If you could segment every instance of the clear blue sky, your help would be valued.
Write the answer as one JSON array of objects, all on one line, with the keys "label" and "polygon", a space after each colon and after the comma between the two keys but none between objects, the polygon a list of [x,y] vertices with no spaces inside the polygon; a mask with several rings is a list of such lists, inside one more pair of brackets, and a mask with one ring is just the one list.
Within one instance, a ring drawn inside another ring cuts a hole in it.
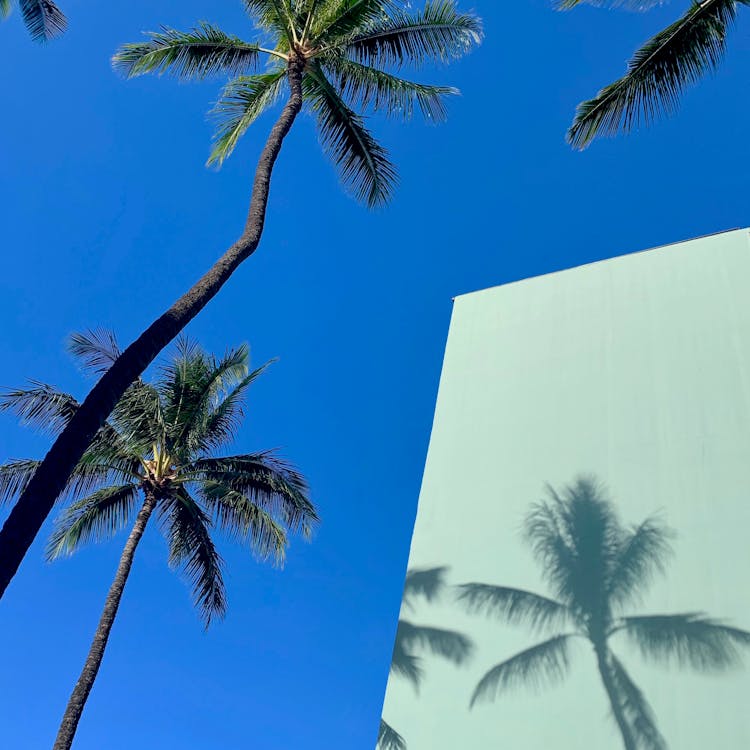
[{"label": "clear blue sky", "polygon": [[[371,214],[346,197],[320,151],[307,117],[294,129],[276,170],[266,233],[260,250],[190,328],[192,336],[214,351],[248,340],[256,362],[280,358],[252,391],[248,422],[237,440],[240,451],[277,446],[308,475],[324,522],[312,545],[295,541],[283,573],[255,564],[230,544],[222,545],[229,567],[229,612],[226,620],[204,633],[181,581],[165,567],[165,545],[154,527],[142,544],[96,687],[80,725],[76,750],[249,748],[370,749],[374,744],[453,294],[748,223],[746,132],[750,124],[746,93],[750,69],[750,14],[742,8],[727,60],[717,75],[689,93],[678,117],[631,137],[597,143],[583,155],[570,151],[562,138],[576,103],[619,74],[635,46],[687,7],[681,1],[644,15],[584,8],[569,14],[554,13],[546,0],[473,0],[486,22],[484,47],[457,66],[422,76],[462,88],[446,126],[373,122],[401,169],[401,186],[392,207]],[[180,85],[169,79],[118,80],[108,65],[115,47],[162,23],[184,28],[201,19],[219,22],[229,32],[252,34],[236,0],[137,0],[110,3],[64,0],[72,28],[65,38],[44,48],[30,43],[17,16],[0,26],[3,109],[0,156],[3,270],[0,276],[1,385],[16,385],[33,376],[83,395],[87,386],[63,351],[67,334],[96,324],[112,327],[127,342],[197,277],[237,234],[244,218],[254,160],[270,120],[259,121],[222,172],[204,169],[211,129],[205,115],[220,84]],[[41,537],[0,605],[0,721],[3,748],[34,750],[51,746],[65,702],[82,663],[124,540],[120,538],[53,565],[43,563]],[[1,417],[0,458],[40,456],[48,443]],[[458,513],[472,498],[455,497]]]}]

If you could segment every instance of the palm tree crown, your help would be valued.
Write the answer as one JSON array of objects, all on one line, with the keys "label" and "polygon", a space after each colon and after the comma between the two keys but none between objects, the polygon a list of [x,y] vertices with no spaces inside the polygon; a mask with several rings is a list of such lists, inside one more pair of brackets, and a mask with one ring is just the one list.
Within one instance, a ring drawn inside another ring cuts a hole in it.
[{"label": "palm tree crown", "polygon": [[[359,199],[371,206],[382,204],[392,195],[397,173],[386,152],[367,129],[362,112],[370,110],[408,119],[417,107],[428,120],[439,121],[445,117],[445,97],[458,93],[454,88],[416,83],[396,74],[406,65],[419,66],[429,62],[446,62],[464,55],[481,37],[481,23],[475,15],[458,13],[453,0],[429,0],[421,11],[408,10],[408,4],[390,0],[243,0],[247,12],[260,26],[261,38],[248,43],[205,22],[186,33],[169,28],[149,35],[149,41],[124,45],[113,58],[114,66],[129,76],[168,72],[181,79],[200,79],[216,73],[231,77],[213,111],[219,121],[209,163],[221,164],[232,152],[241,136],[260,114],[275,103],[289,84],[289,69],[298,68],[304,103],[316,119],[323,147],[338,168],[343,181]],[[267,60],[265,70],[258,72],[263,57]]]},{"label": "palm tree crown", "polygon": [[[574,147],[584,149],[598,135],[613,135],[620,131],[627,132],[641,124],[648,124],[661,113],[671,114],[676,110],[682,93],[686,87],[717,68],[725,51],[727,35],[735,19],[739,5],[750,5],[750,0],[691,0],[688,9],[682,17],[647,41],[632,57],[624,76],[601,90],[594,98],[580,104],[567,135],[568,140]],[[640,10],[659,4],[661,0],[611,0],[609,6],[624,5]],[[590,0],[558,0],[558,7],[570,9]]]},{"label": "palm tree crown", "polygon": [[[34,40],[43,42],[48,41],[62,34],[67,29],[67,21],[62,11],[52,0],[17,0],[25,25]],[[10,14],[14,4],[13,0],[0,0],[0,19],[5,18]]]},{"label": "palm tree crown", "polygon": [[[407,679],[418,692],[424,675],[422,660],[419,654],[426,651],[449,661],[458,666],[466,662],[473,650],[473,642],[465,635],[456,631],[415,624],[401,616],[398,623],[391,664],[390,671]],[[445,575],[448,570],[444,567],[425,569],[412,569],[407,572],[402,602],[402,609],[413,610],[416,602],[421,599],[431,602],[437,601],[446,590]],[[378,750],[406,750],[405,739],[382,718],[377,745]]]},{"label": "palm tree crown", "polygon": [[[197,607],[206,625],[225,612],[226,604],[221,558],[211,536],[214,528],[247,545],[258,558],[282,563],[290,531],[309,535],[317,517],[303,478],[290,466],[268,451],[219,457],[216,451],[231,441],[241,421],[247,388],[264,368],[248,372],[248,347],[241,346],[217,360],[192,343],[181,341],[173,359],[165,363],[155,384],[139,380],[130,387],[85,453],[70,480],[65,495],[71,502],[60,514],[47,549],[50,559],[73,553],[88,541],[103,541],[131,523],[138,507],[138,495],[152,499],[160,527],[168,543],[170,565],[183,571],[190,582]],[[0,409],[12,411],[26,422],[57,433],[77,409],[76,399],[48,385],[33,382],[32,387],[6,392],[0,400]],[[87,369],[100,373],[120,354],[112,334],[100,333],[73,336],[70,348]],[[0,500],[8,500],[22,490],[39,462],[18,459],[0,467]]]},{"label": "palm tree crown", "polygon": [[568,673],[571,642],[584,638],[593,646],[602,680],[626,750],[663,750],[666,746],[647,701],[610,648],[610,641],[619,634],[633,641],[644,657],[662,663],[673,663],[703,671],[728,669],[739,661],[739,648],[750,646],[750,632],[734,628],[699,613],[639,616],[624,615],[626,609],[639,601],[656,572],[662,572],[670,549],[668,529],[652,517],[633,527],[623,527],[603,489],[593,478],[580,478],[559,494],[549,487],[549,499],[534,506],[525,521],[525,535],[556,598],[549,598],[524,590],[480,583],[461,585],[459,598],[470,612],[492,615],[510,624],[523,624],[552,637],[494,666],[478,682],[470,703],[494,699],[501,691],[519,685],[558,681]]}]

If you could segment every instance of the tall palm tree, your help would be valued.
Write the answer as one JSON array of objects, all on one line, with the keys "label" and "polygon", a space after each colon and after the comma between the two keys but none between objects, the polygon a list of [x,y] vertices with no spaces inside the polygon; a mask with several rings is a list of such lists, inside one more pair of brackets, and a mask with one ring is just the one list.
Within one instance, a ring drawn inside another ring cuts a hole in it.
[{"label": "tall palm tree", "polygon": [[494,666],[480,679],[470,701],[472,706],[481,700],[492,700],[504,690],[523,684],[555,683],[565,677],[569,669],[570,647],[575,639],[586,639],[593,648],[599,673],[626,750],[664,750],[667,744],[660,734],[648,702],[610,646],[621,635],[635,644],[645,658],[665,664],[673,663],[703,671],[728,669],[739,661],[739,647],[750,647],[750,632],[731,627],[701,613],[634,616],[622,614],[626,608],[638,601],[657,572],[662,572],[670,549],[668,529],[652,517],[633,527],[623,527],[601,486],[592,478],[579,478],[559,494],[549,487],[549,499],[534,506],[525,521],[525,535],[556,598],[549,598],[525,590],[471,582],[460,587],[459,598],[470,612],[489,614],[509,624],[524,624],[551,637]]},{"label": "tall palm tree", "polygon": [[[139,380],[129,388],[78,464],[67,493],[72,501],[60,514],[48,546],[49,559],[71,554],[88,542],[106,540],[127,526],[131,527],[85,663],[66,708],[53,750],[68,750],[97,675],[139,543],[153,514],[169,546],[169,565],[183,572],[192,589],[194,602],[207,628],[213,618],[224,616],[226,605],[221,559],[211,535],[214,528],[248,547],[258,559],[282,563],[289,533],[299,531],[308,536],[317,518],[303,478],[290,466],[267,451],[227,456],[216,453],[231,441],[242,419],[246,390],[263,368],[249,372],[247,347],[241,346],[217,360],[192,344],[182,341],[154,384]],[[72,396],[37,382],[30,388],[4,393],[0,405],[30,423],[54,429],[68,421],[78,406]],[[114,339],[106,334],[74,336],[72,350],[89,368],[100,369],[119,355]],[[0,467],[0,497],[6,498],[22,488],[36,462],[15,461]]]},{"label": "tall palm tree", "polygon": [[[405,678],[413,685],[414,689],[418,691],[424,675],[422,660],[418,652],[426,651],[458,665],[464,664],[471,654],[473,645],[470,639],[459,632],[415,624],[403,617],[399,619],[394,646],[390,672]],[[430,603],[438,600],[445,590],[446,567],[428,569],[414,569],[407,572],[402,602],[402,609],[413,610],[416,600],[423,599]],[[377,746],[378,750],[405,750],[406,743],[403,737],[381,717]]]},{"label": "tall palm tree", "polygon": [[[62,34],[67,27],[67,21],[62,11],[52,0],[17,0],[26,27],[34,40],[42,42],[48,41]],[[14,4],[13,0],[0,0],[0,19],[6,18],[11,12]]]},{"label": "tall palm tree", "polygon": [[[727,35],[734,21],[739,5],[750,5],[750,0],[690,0],[689,7],[683,16],[651,38],[636,51],[629,62],[626,74],[600,91],[594,98],[580,104],[567,135],[568,142],[576,148],[583,149],[597,136],[627,132],[641,124],[648,124],[662,113],[670,114],[676,111],[682,93],[686,87],[717,68],[724,54]],[[659,4],[662,0],[612,0],[609,5],[628,5],[636,9],[643,9]],[[590,0],[558,0],[558,7],[570,9]]]},{"label": "tall palm tree", "polygon": [[[343,181],[359,199],[372,206],[383,204],[392,196],[396,175],[388,155],[366,127],[363,112],[372,111],[407,119],[417,107],[431,121],[445,116],[444,98],[456,92],[451,88],[415,83],[397,75],[403,67],[448,62],[464,55],[481,39],[481,23],[475,15],[459,13],[453,0],[428,0],[420,11],[395,0],[243,0],[248,13],[260,26],[261,38],[248,43],[206,23],[186,33],[170,29],[151,34],[146,42],[126,45],[114,56],[115,67],[129,76],[168,72],[181,79],[200,79],[215,73],[232,77],[215,108],[221,120],[210,160],[220,163],[259,114],[285,96],[285,102],[261,152],[252,186],[250,205],[243,233],[210,270],[130,345],[105,372],[51,448],[0,531],[0,597],[4,591],[86,447],[124,392],[166,345],[201,311],[242,263],[257,249],[262,233],[273,167],[285,138],[304,105],[317,121],[324,149],[337,165]],[[268,68],[257,73],[262,59],[268,59]]]}]

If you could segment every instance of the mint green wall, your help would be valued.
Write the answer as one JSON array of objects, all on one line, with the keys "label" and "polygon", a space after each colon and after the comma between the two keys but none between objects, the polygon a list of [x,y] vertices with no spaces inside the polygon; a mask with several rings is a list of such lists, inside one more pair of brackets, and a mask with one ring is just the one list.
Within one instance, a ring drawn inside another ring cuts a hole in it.
[{"label": "mint green wall", "polygon": [[[658,511],[677,533],[674,556],[635,614],[703,611],[750,630],[750,237],[747,230],[738,230],[461,296],[455,301],[408,567],[450,566],[450,583],[479,581],[549,593],[518,530],[529,505],[542,497],[544,483],[561,486],[583,472],[597,474],[607,485],[623,520],[633,524]],[[464,631],[478,644],[473,660],[463,669],[426,657],[424,683],[418,697],[406,680],[390,676],[383,717],[406,738],[410,750],[619,750],[622,745],[607,705],[590,648],[583,640],[574,652],[571,676],[561,685],[537,691],[517,689],[494,703],[467,708],[472,689],[488,668],[541,639],[524,629],[463,613],[446,600],[438,605],[421,605],[406,615],[411,621]],[[615,649],[647,696],[671,750],[736,750],[750,746],[750,664],[728,674],[710,676],[650,665],[626,642],[614,641]]]}]

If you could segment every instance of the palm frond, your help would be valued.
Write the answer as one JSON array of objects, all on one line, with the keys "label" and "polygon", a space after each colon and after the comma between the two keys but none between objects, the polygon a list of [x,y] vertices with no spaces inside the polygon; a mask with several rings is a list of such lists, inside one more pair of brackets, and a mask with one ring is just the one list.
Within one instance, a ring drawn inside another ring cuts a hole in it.
[{"label": "palm frond", "polygon": [[254,121],[268,108],[276,102],[286,81],[286,72],[282,67],[271,72],[250,76],[241,76],[231,81],[224,89],[211,113],[220,121],[215,133],[212,151],[207,163],[221,165],[234,150],[239,140]]},{"label": "palm frond", "polygon": [[469,613],[493,616],[512,625],[521,624],[527,625],[534,630],[542,630],[570,624],[574,619],[569,607],[554,600],[524,590],[478,583],[468,583],[458,587],[458,599]]},{"label": "palm frond", "polygon": [[189,32],[164,27],[161,32],[148,32],[149,40],[145,42],[124,44],[112,59],[114,68],[128,77],[132,77],[149,73],[163,74],[168,73],[180,79],[200,79],[219,74],[236,75],[246,73],[258,64],[259,44],[245,42],[237,37],[226,34],[219,28],[204,22]]},{"label": "palm frond", "polygon": [[0,18],[5,19],[10,15],[12,8],[12,0],[0,0]]},{"label": "palm frond", "polygon": [[476,45],[481,42],[483,34],[481,20],[474,14],[458,12],[454,0],[428,0],[423,9],[415,12],[399,11],[384,15],[374,21],[361,33],[354,36],[346,45],[346,51],[351,58],[366,65],[397,66],[408,64],[417,66],[430,62],[448,63],[465,55]]},{"label": "palm frond", "polygon": [[466,662],[471,655],[473,648],[473,642],[465,634],[455,631],[413,624],[403,619],[399,619],[396,640],[400,642],[401,650],[409,652],[419,649],[447,660],[456,665],[460,665]]},{"label": "palm frond", "polygon": [[223,562],[211,538],[209,531],[210,519],[184,489],[180,489],[167,501],[161,510],[162,524],[169,546],[169,563],[171,567],[182,571],[191,586],[194,604],[198,609],[207,628],[215,617],[223,617],[226,611],[226,598],[222,570]]},{"label": "palm frond", "polygon": [[609,597],[613,604],[621,606],[636,599],[656,573],[663,573],[667,556],[672,552],[669,542],[671,532],[655,518],[648,518],[624,536],[609,576]]},{"label": "palm frond", "polygon": [[106,329],[100,328],[82,332],[76,332],[71,335],[68,342],[68,349],[80,362],[83,368],[95,374],[101,374],[107,371],[119,356],[121,352],[114,333]]},{"label": "palm frond", "polygon": [[396,171],[385,150],[365,127],[363,118],[349,108],[318,66],[313,65],[303,79],[305,92],[317,117],[323,148],[338,168],[342,182],[357,199],[372,207],[383,205],[391,199],[397,180]]},{"label": "palm frond", "polygon": [[258,22],[261,27],[270,32],[286,36],[289,42],[293,41],[292,29],[294,28],[292,7],[289,0],[241,0],[248,14]]},{"label": "palm frond", "polygon": [[489,670],[482,678],[475,688],[470,703],[471,708],[479,701],[492,701],[504,690],[522,685],[527,685],[538,688],[546,684],[554,684],[562,680],[569,672],[569,634],[556,636],[519,653]]},{"label": "palm frond", "polygon": [[406,120],[411,119],[416,105],[427,121],[441,122],[448,118],[444,100],[447,96],[458,95],[459,91],[453,87],[435,86],[413,82],[340,56],[331,56],[324,61],[325,68],[330,71],[342,95],[353,105],[363,110],[370,109],[375,112],[382,112],[390,117],[398,117]]},{"label": "palm frond", "polygon": [[20,494],[26,487],[33,476],[41,461],[25,459],[14,459],[0,466],[0,505],[7,503]]},{"label": "palm frond", "polygon": [[376,750],[406,750],[407,746],[405,741],[401,735],[386,722],[381,718],[378,735]]},{"label": "palm frond", "polygon": [[553,3],[557,9],[565,11],[584,4],[598,7],[617,8],[622,8],[627,10],[642,11],[664,4],[668,0],[557,0]]},{"label": "palm frond", "polygon": [[267,451],[258,453],[218,458],[200,458],[182,467],[181,474],[188,481],[216,483],[240,493],[276,518],[291,532],[299,532],[308,537],[318,520],[317,512],[309,499],[309,490],[303,477],[288,463]]},{"label": "palm frond", "polygon": [[270,559],[275,565],[283,565],[288,541],[285,528],[267,511],[260,507],[245,495],[215,482],[208,481],[201,484],[199,492],[205,506],[212,515],[216,526],[235,540],[247,544],[258,559],[265,561]]},{"label": "palm frond", "polygon": [[66,426],[75,413],[79,405],[77,401],[72,395],[65,393],[50,385],[32,380],[30,388],[13,390],[7,389],[0,393],[0,412],[9,412],[18,417],[21,423],[35,427],[44,434],[55,436]]},{"label": "palm frond", "polygon": [[102,488],[65,508],[55,522],[55,527],[48,543],[46,554],[49,560],[73,553],[89,541],[101,541],[110,538],[128,524],[135,508],[138,489],[133,483],[124,485]]},{"label": "palm frond", "polygon": [[750,647],[750,632],[729,626],[699,613],[629,617],[622,619],[624,632],[638,647],[645,657],[657,661],[691,667],[700,671],[724,670],[738,665],[743,657],[739,649]]},{"label": "palm frond", "polygon": [[612,653],[611,658],[612,674],[625,718],[633,733],[639,750],[667,750],[666,742],[657,728],[654,713],[642,692],[632,680],[619,660]]},{"label": "palm frond", "polygon": [[377,21],[382,20],[386,17],[388,11],[394,9],[398,3],[387,0],[323,0],[315,10],[310,28],[310,32],[319,45],[329,45],[334,46],[344,40],[349,40],[353,35]]},{"label": "palm frond", "polygon": [[19,5],[24,22],[34,40],[42,42],[48,41],[63,34],[67,27],[67,20],[60,8],[51,0],[19,0]]},{"label": "palm frond", "polygon": [[154,444],[163,442],[166,430],[160,395],[159,391],[151,384],[139,380],[134,382],[125,392],[114,408],[111,419],[112,423],[122,442],[131,453],[145,456]]},{"label": "palm frond", "polygon": [[576,148],[583,149],[597,136],[626,132],[641,124],[648,124],[661,114],[674,113],[685,88],[716,68],[724,53],[727,32],[735,19],[737,0],[706,0],[700,3],[694,1],[685,15],[644,44],[631,59],[625,76],[600,91],[596,97],[579,105],[572,125],[566,139]]}]

